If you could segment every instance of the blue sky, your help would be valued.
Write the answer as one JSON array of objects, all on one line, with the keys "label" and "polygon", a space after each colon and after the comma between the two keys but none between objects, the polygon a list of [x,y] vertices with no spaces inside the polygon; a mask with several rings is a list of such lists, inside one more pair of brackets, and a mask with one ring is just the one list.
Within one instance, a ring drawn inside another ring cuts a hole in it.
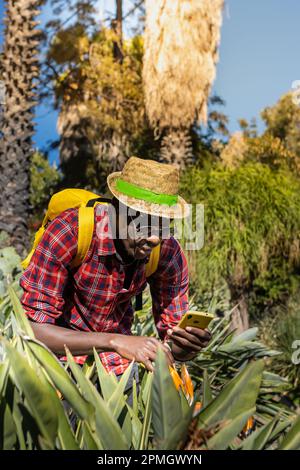
[{"label": "blue sky", "polygon": [[[297,52],[300,42],[300,0],[227,0],[224,15],[220,53],[220,59],[217,69],[217,76],[214,86],[214,91],[226,101],[225,113],[229,116],[230,122],[229,128],[232,132],[240,129],[236,121],[242,117],[249,120],[253,117],[259,117],[259,113],[264,107],[274,104],[282,94],[291,89],[292,81],[300,79],[300,65]],[[57,137],[56,128],[56,113],[42,105],[37,110],[37,121],[35,140],[36,146],[42,149],[47,143]],[[115,0],[99,0],[99,20],[114,7]],[[42,24],[49,18],[49,10],[44,8],[41,18]],[[0,0],[0,17],[3,18],[3,0]],[[55,152],[49,157],[52,162],[57,156]],[[129,6],[131,1],[125,0],[125,8]],[[263,130],[263,124],[259,119],[259,129]]]}]

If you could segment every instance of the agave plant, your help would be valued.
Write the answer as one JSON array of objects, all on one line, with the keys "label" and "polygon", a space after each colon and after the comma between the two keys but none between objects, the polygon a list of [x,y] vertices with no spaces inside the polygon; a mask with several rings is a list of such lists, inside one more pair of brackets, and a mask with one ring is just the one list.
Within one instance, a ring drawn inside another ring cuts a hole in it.
[{"label": "agave plant", "polygon": [[[230,371],[232,378],[224,382],[223,387],[216,393],[212,377],[206,372],[202,378],[202,391],[197,390],[197,380],[194,399],[189,402],[181,389],[177,390],[162,351],[158,352],[154,373],[143,371],[139,394],[134,381],[132,406],[128,404],[125,389],[132,365],[127,370],[119,382],[112,373],[106,372],[96,351],[92,362],[87,362],[82,369],[75,362],[71,354],[67,350],[67,366],[63,366],[51,352],[34,338],[30,324],[13,289],[9,286],[9,294],[14,311],[12,324],[14,334],[10,340],[1,334],[1,342],[4,352],[0,365],[0,446],[4,449],[128,449],[274,449],[300,449],[300,418],[293,413],[279,413],[274,417],[265,418],[264,423],[258,422],[256,430],[247,437],[243,431],[248,420],[257,414],[257,402],[263,384],[264,360],[244,361],[237,371]],[[63,405],[62,399],[67,401],[75,418],[75,426],[70,424],[70,416]],[[201,401],[202,407],[195,417],[194,409],[197,398]],[[93,377],[99,382],[99,390],[94,386]]]}]

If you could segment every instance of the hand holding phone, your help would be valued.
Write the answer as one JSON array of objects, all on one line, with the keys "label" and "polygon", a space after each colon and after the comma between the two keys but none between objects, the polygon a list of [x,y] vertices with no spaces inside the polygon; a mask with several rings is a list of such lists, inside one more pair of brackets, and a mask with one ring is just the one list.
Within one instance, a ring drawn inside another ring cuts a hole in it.
[{"label": "hand holding phone", "polygon": [[207,346],[211,338],[211,333],[205,329],[213,318],[213,315],[207,313],[201,312],[188,311],[182,318],[178,325],[167,331],[172,344],[171,349],[175,359],[181,361],[185,361],[193,359],[201,350]]},{"label": "hand holding phone", "polygon": [[212,321],[214,317],[211,313],[192,311],[187,311],[183,316],[180,321],[178,325],[181,328],[185,329],[187,326],[202,329],[206,329],[211,321]]}]

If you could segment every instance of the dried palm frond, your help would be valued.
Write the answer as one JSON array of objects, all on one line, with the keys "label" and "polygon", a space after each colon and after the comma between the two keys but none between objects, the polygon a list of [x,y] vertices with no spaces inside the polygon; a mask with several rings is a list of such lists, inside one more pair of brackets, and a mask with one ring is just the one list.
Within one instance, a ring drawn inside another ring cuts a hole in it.
[{"label": "dried palm frond", "polygon": [[199,122],[206,121],[207,113],[207,101],[215,75],[215,65],[218,59],[217,49],[220,39],[220,30],[222,19],[223,0],[155,0],[157,1],[146,0],[146,21],[143,78],[145,90],[145,101],[147,113],[152,126],[158,130],[165,128],[189,128],[196,118]]}]

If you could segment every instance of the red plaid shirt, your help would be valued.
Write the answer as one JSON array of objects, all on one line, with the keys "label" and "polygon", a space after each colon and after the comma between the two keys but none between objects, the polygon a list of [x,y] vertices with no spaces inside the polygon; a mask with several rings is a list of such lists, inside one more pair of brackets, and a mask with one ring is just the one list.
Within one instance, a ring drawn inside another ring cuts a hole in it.
[{"label": "red plaid shirt", "polygon": [[[181,317],[188,309],[188,273],[186,259],[178,242],[173,238],[162,240],[159,264],[156,272],[146,279],[145,272],[145,260],[140,263],[134,273],[130,286],[124,289],[125,267],[120,263],[110,231],[110,226],[107,205],[97,205],[95,212],[95,227],[91,244],[84,262],[78,268],[71,268],[70,264],[77,251],[78,221],[78,209],[68,209],[55,218],[47,227],[41,241],[33,254],[30,264],[21,276],[20,283],[23,290],[21,301],[24,309],[30,319],[37,322],[59,324],[76,330],[115,333],[130,335],[134,311],[130,300],[145,288],[148,281],[152,298],[152,309],[159,336],[164,339],[167,329],[177,324]],[[129,364],[128,360],[113,352],[105,352],[98,354],[107,370],[119,374],[123,373]],[[87,356],[76,356],[77,363],[83,363]]]}]

